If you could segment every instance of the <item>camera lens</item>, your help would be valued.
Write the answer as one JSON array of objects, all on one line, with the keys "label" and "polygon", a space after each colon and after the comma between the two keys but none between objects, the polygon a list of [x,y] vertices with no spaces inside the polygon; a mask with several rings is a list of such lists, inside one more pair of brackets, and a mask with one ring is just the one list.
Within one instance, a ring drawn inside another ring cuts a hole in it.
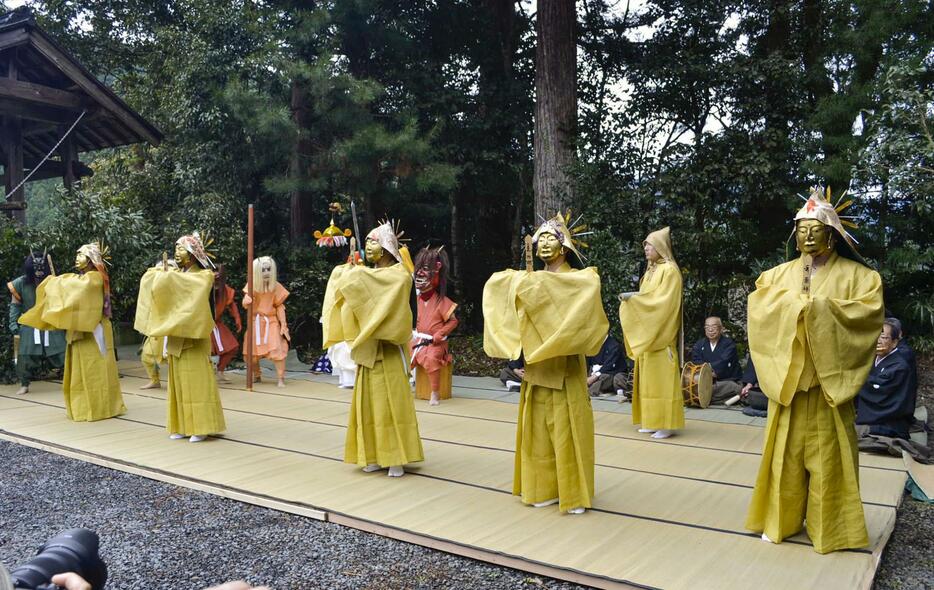
[{"label": "camera lens", "polygon": [[107,568],[98,555],[99,540],[97,534],[87,529],[72,529],[63,532],[48,540],[39,550],[37,556],[10,572],[15,588],[32,589],[49,582],[52,576],[60,573],[75,572],[87,581],[94,590],[103,590],[107,576]]}]

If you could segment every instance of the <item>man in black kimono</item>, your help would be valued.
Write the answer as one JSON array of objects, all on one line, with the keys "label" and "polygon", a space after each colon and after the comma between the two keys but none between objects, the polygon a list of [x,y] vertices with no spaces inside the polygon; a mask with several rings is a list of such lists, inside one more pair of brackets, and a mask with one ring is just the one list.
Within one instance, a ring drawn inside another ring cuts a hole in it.
[{"label": "man in black kimono", "polygon": [[625,389],[625,377],[628,372],[628,361],[618,341],[612,336],[608,334],[596,356],[586,358],[587,365],[590,370],[587,381],[589,394],[593,397],[615,395],[621,390]]},{"label": "man in black kimono", "polygon": [[882,331],[877,342],[876,357],[868,378],[857,395],[857,410],[856,423],[870,426],[869,434],[896,438],[909,439],[909,428],[912,423],[916,402],[916,382],[912,383],[911,368],[903,355],[898,352],[899,342],[901,335],[899,326],[890,318],[885,320]]},{"label": "man in black kimono", "polygon": [[714,381],[711,399],[712,404],[722,403],[731,398],[740,394],[742,387],[739,381],[742,376],[742,368],[739,362],[735,344],[733,340],[723,335],[723,327],[720,317],[712,316],[705,320],[704,327],[705,337],[697,341],[692,350],[691,359],[694,364],[710,363],[713,373]]}]

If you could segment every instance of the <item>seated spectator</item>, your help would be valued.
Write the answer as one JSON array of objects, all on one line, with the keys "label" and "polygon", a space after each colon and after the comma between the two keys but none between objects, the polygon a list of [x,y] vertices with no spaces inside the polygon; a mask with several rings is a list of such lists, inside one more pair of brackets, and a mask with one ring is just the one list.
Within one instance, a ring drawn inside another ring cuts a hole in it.
[{"label": "seated spectator", "polygon": [[767,412],[768,406],[768,398],[760,389],[754,365],[750,355],[746,355],[747,364],[742,377],[743,386],[740,394],[740,398],[743,403],[754,410],[762,412]]},{"label": "seated spectator", "polygon": [[511,392],[519,392],[523,378],[524,380],[524,356],[520,355],[519,359],[508,361],[506,367],[500,371],[500,380],[507,389]]},{"label": "seated spectator", "polygon": [[889,318],[893,326],[901,335],[897,348],[895,352],[899,354],[906,360],[911,370],[909,386],[912,390],[917,391],[918,378],[917,373],[917,363],[915,353],[909,343],[905,332],[899,320],[893,317]]},{"label": "seated spectator", "polygon": [[884,322],[883,329],[877,342],[875,361],[867,380],[858,393],[856,423],[870,426],[869,434],[896,438],[909,439],[909,428],[912,424],[916,401],[916,382],[912,383],[911,368],[904,356],[898,352],[900,337],[900,325],[888,317]]},{"label": "seated spectator", "polygon": [[712,316],[705,320],[704,327],[705,337],[697,341],[692,350],[691,359],[694,364],[710,363],[714,380],[711,399],[711,404],[720,404],[741,393],[742,387],[739,382],[742,375],[742,368],[739,361],[734,341],[723,335],[723,327],[720,317]]},{"label": "seated spectator", "polygon": [[587,380],[589,393],[591,397],[616,395],[618,391],[624,389],[626,374],[628,370],[627,360],[619,343],[615,338],[608,334],[596,356],[587,358],[587,364],[590,370]]}]

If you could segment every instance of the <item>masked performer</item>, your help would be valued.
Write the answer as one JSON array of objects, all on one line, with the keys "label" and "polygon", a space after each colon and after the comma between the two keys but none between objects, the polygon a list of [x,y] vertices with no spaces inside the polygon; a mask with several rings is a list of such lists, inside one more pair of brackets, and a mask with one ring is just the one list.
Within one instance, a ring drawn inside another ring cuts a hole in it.
[{"label": "masked performer", "polygon": [[684,413],[679,371],[679,335],[681,328],[682,276],[673,255],[669,227],[648,234],[643,244],[648,267],[640,282],[639,292],[622,293],[619,312],[627,355],[635,361],[633,384],[633,423],[641,426],[639,432],[652,433],[652,437],[660,439],[670,437],[675,429],[684,428]]},{"label": "masked performer", "polygon": [[166,348],[169,370],[167,429],[172,440],[189,437],[190,442],[201,442],[210,434],[222,432],[226,427],[214,371],[210,358],[211,350],[210,338],[215,325],[210,306],[215,268],[206,251],[199,235],[195,233],[180,237],[175,246],[175,258],[179,271],[171,271],[167,266],[148,270],[141,279],[137,304],[135,327],[137,331],[154,338],[166,337]]},{"label": "masked performer", "polygon": [[110,319],[111,313],[109,278],[105,264],[106,250],[96,243],[84,245],[77,251],[75,265],[77,272],[47,277],[37,288],[35,306],[20,318],[20,323],[40,330],[65,329],[67,343],[63,387],[67,416],[74,421],[95,421],[119,415],[126,411],[121,392],[114,349],[113,332]]},{"label": "masked performer", "polygon": [[[167,353],[166,349],[167,343],[166,338],[162,337],[152,337],[146,336],[139,352],[140,356],[140,360],[143,365],[150,380],[148,384],[141,386],[140,389],[157,389],[161,388],[160,366],[167,360]],[[173,258],[165,261],[161,260],[157,260],[153,268],[162,268],[166,265],[172,270],[177,270],[178,266]]]},{"label": "masked performer", "polygon": [[223,265],[219,264],[215,273],[215,281],[213,290],[214,304],[214,316],[215,326],[211,335],[212,355],[218,356],[217,369],[217,378],[221,381],[229,383],[230,379],[225,375],[225,370],[236,354],[239,349],[239,343],[237,339],[223,321],[223,317],[225,310],[233,319],[238,334],[242,331],[242,325],[240,313],[235,301],[235,290],[226,283],[226,273]]},{"label": "masked performer", "polygon": [[514,360],[524,353],[525,369],[521,386],[517,429],[513,494],[521,496],[523,503],[540,507],[558,503],[561,511],[578,514],[590,507],[594,491],[594,421],[586,380],[588,373],[585,356],[597,355],[607,334],[608,322],[602,306],[599,275],[593,266],[576,272],[566,261],[570,254],[581,260],[575,237],[584,227],[569,229],[565,217],[559,214],[541,225],[533,236],[532,246],[545,265],[545,271],[531,272],[531,251],[527,255],[527,271],[507,270],[493,274],[484,287],[483,302],[484,324],[484,350],[488,356]]},{"label": "masked performer", "polygon": [[254,283],[252,296],[244,286],[243,304],[245,308],[255,301],[253,333],[254,342],[252,361],[254,365],[254,381],[261,381],[261,369],[259,363],[260,358],[267,358],[275,364],[278,380],[278,387],[285,387],[285,363],[289,348],[290,336],[286,318],[285,302],[289,295],[289,291],[277,281],[277,265],[271,257],[265,256],[253,260]]},{"label": "masked performer", "polygon": [[66,345],[64,332],[57,330],[37,330],[28,326],[20,326],[18,318],[34,306],[36,301],[36,287],[51,273],[51,261],[46,253],[31,252],[24,260],[23,275],[6,284],[11,294],[11,303],[9,307],[9,327],[12,333],[19,336],[19,342],[16,359],[16,367],[21,386],[16,393],[22,395],[28,393],[30,381],[41,367],[42,359],[47,358],[53,367],[60,369],[64,366]]},{"label": "masked performer", "polygon": [[337,266],[329,279],[322,312],[323,338],[325,347],[348,341],[357,370],[346,441],[344,462],[361,465],[366,473],[389,467],[389,477],[403,476],[403,465],[424,460],[413,399],[408,379],[408,360],[402,346],[408,344],[411,336],[412,316],[409,304],[413,267],[406,248],[400,246],[397,233],[388,220],[371,231],[366,238],[364,255],[373,268],[352,264]]},{"label": "masked performer", "polygon": [[795,237],[801,257],[763,272],[756,281],[756,290],[748,297],[748,323],[749,345],[761,389],[769,398],[768,418],[761,463],[746,523],[748,529],[763,533],[763,539],[778,543],[805,527],[817,553],[867,546],[868,540],[858,483],[858,457],[853,400],[872,368],[875,345],[883,324],[883,302],[880,276],[861,261],[835,209],[818,189],[812,189],[810,197],[795,217]]},{"label": "masked performer", "polygon": [[411,344],[412,365],[416,370],[416,395],[423,400],[422,388],[426,375],[430,390],[429,405],[438,405],[441,399],[449,399],[451,395],[451,375],[450,366],[453,359],[448,351],[447,337],[459,325],[455,314],[457,304],[446,297],[449,263],[447,254],[441,248],[423,248],[415,258],[415,285],[418,292],[416,326]]}]

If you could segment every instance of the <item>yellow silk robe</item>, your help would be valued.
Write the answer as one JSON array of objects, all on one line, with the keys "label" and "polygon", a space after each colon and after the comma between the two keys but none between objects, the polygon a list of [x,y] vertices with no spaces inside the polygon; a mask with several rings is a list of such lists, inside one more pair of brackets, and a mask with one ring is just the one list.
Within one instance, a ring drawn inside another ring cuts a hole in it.
[{"label": "yellow silk robe", "polygon": [[813,275],[809,296],[802,294],[803,266],[800,258],[763,272],[756,282],[756,290],[748,298],[748,326],[750,350],[762,391],[770,398],[763,454],[746,523],[748,529],[764,533],[775,543],[800,531],[806,518],[806,528],[815,550],[821,553],[867,546],[868,540],[858,483],[858,458],[852,401],[869,374],[884,315],[881,280],[876,272],[859,263],[832,253],[826,264]]},{"label": "yellow silk robe", "polygon": [[343,265],[335,268],[328,282],[322,313],[324,349],[345,340],[351,346],[351,355],[357,366],[357,370],[345,444],[345,462],[361,465],[399,466],[424,460],[423,450],[418,429],[413,395],[408,379],[408,361],[404,347],[411,340],[412,316],[409,300],[412,280],[408,272],[399,264],[384,268]]},{"label": "yellow silk robe", "polygon": [[141,348],[140,355],[140,359],[152,383],[156,383],[160,382],[159,366],[163,360],[164,338],[146,337]]},{"label": "yellow silk robe", "polygon": [[134,328],[161,343],[163,337],[168,337],[167,346],[169,373],[167,423],[167,431],[187,436],[215,434],[223,431],[226,427],[214,370],[210,359],[211,351],[210,335],[215,325],[209,303],[214,281],[213,272],[196,268],[186,272],[170,271],[154,268],[148,270],[141,279]]},{"label": "yellow silk robe", "polygon": [[590,507],[594,491],[594,425],[592,409],[586,383],[587,373],[585,355],[596,355],[607,334],[608,322],[602,306],[599,275],[594,267],[575,272],[566,264],[557,272],[507,270],[493,274],[483,289],[484,351],[493,358],[516,359],[524,352],[525,374],[521,387],[517,428],[513,494],[520,496],[524,503],[532,504],[558,498],[560,511]]},{"label": "yellow silk robe", "polygon": [[680,388],[678,337],[681,325],[682,281],[681,274],[676,265],[660,259],[653,270],[642,278],[638,294],[620,303],[619,313],[627,355],[635,360],[633,402],[633,424],[639,424],[646,429],[679,429],[684,427],[683,395]]},{"label": "yellow silk robe", "polygon": [[[35,306],[20,317],[20,323],[42,330],[57,329],[66,330],[66,353],[63,386],[67,417],[75,421],[95,421],[119,415],[126,411],[122,396],[116,362],[111,321],[103,314],[104,298],[104,278],[99,271],[90,271],[83,274],[70,273],[47,277],[37,288]],[[104,343],[103,353],[98,338]]]}]

